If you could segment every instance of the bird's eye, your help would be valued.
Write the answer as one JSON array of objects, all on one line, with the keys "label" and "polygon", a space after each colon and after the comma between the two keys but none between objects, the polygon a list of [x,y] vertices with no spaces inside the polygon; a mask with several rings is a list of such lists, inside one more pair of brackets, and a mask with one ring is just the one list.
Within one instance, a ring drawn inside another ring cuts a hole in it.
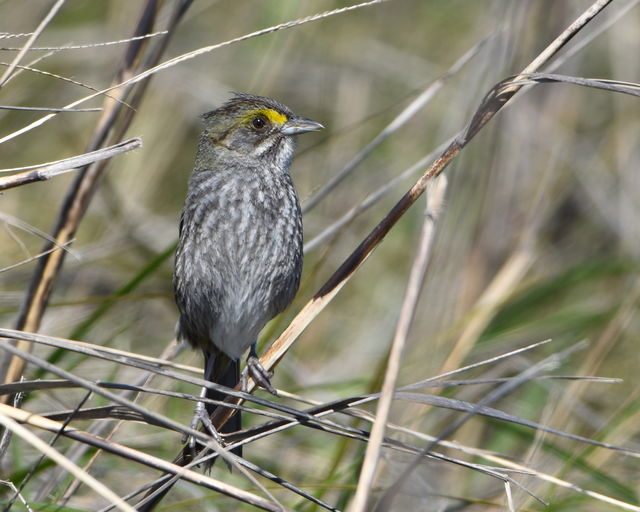
[{"label": "bird's eye", "polygon": [[254,117],[252,121],[252,124],[254,128],[258,130],[263,129],[266,125],[266,120],[263,115],[259,115],[255,117]]}]

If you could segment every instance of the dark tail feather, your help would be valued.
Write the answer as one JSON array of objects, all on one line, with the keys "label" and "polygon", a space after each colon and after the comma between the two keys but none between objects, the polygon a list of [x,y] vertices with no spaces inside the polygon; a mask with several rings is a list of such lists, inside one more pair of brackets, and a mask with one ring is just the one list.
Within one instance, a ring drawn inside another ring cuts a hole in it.
[{"label": "dark tail feather", "polygon": [[[206,352],[205,355],[205,380],[223,385],[230,388],[234,388],[240,380],[240,365],[239,361],[230,359],[225,355],[219,352],[215,353]],[[225,434],[235,432],[241,430],[241,418],[239,410],[221,427],[220,433]],[[211,389],[207,389],[206,397],[215,400],[224,401],[228,395]],[[207,412],[210,416],[218,408],[213,404],[206,403],[205,406]],[[236,455],[242,457],[242,446],[231,451]],[[214,362],[210,364],[210,358],[215,358]]]}]

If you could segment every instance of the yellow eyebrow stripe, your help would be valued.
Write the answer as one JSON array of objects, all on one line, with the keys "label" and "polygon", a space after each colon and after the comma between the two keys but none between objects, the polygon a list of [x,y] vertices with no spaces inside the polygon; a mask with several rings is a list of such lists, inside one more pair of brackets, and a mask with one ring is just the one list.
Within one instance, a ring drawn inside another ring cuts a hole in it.
[{"label": "yellow eyebrow stripe", "polygon": [[260,114],[264,115],[268,119],[275,124],[283,124],[287,122],[288,118],[283,114],[272,109],[258,109],[250,112],[248,117],[253,117]]}]

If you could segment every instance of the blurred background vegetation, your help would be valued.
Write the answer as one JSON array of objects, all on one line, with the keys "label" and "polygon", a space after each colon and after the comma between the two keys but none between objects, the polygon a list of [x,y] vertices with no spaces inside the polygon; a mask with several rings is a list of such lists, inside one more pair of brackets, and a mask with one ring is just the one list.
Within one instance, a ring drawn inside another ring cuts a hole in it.
[{"label": "blurred background vegetation", "polygon": [[[310,241],[364,199],[428,155],[464,127],[488,90],[498,81],[521,70],[592,2],[581,0],[398,0],[371,6],[223,47],[154,75],[126,136],[141,136],[144,147],[113,159],[85,216],[55,286],[39,332],[156,356],[171,342],[177,315],[171,292],[172,248],[200,129],[198,115],[219,106],[234,90],[266,95],[325,125],[326,131],[302,138],[292,172],[303,206],[410,103],[480,41],[486,42],[409,121],[384,141],[323,200],[305,212],[305,241]],[[449,183],[416,316],[403,360],[399,383],[408,384],[548,338],[553,342],[531,352],[464,374],[464,378],[507,377],[584,339],[590,344],[561,363],[557,375],[595,375],[623,379],[622,383],[589,383],[547,379],[529,383],[493,406],[509,413],[573,433],[638,450],[640,446],[639,301],[640,229],[640,104],[637,98],[563,84],[534,86],[523,92],[481,132],[446,171]],[[310,326],[275,371],[274,386],[324,402],[379,389],[423,218],[422,199],[401,221],[324,312]],[[640,507],[640,464],[636,458],[478,416],[452,436],[462,444],[491,450],[588,489]],[[21,62],[102,90],[110,85],[127,44],[64,50],[38,50],[34,48],[92,44],[129,38],[143,2],[68,0]],[[342,509],[352,497],[365,444],[298,427],[247,446],[245,456]],[[195,1],[176,28],[162,60],[276,24],[346,5],[335,0]],[[635,1],[616,1],[560,53],[559,74],[640,82],[640,12]],[[431,460],[413,472],[396,507],[411,510],[490,510],[505,507],[503,483],[466,468]],[[49,233],[74,175],[7,191],[0,198],[0,269],[41,252],[42,237],[16,227],[13,217]],[[427,161],[351,222],[307,252],[302,289],[292,307],[265,330],[265,341],[276,335],[422,173]],[[0,145],[2,169],[44,163],[84,152],[100,113],[60,113],[47,123]],[[1,105],[61,107],[91,92],[84,88],[46,75],[21,70],[1,91]],[[546,508],[519,491],[514,496],[520,510],[615,510],[621,509],[527,475],[515,478],[553,505]],[[131,422],[118,429],[115,440],[170,460],[180,448],[179,434]],[[157,473],[103,454],[90,471],[121,495],[154,479]],[[52,5],[51,0],[7,1],[0,2],[0,33],[31,33]],[[32,263],[0,273],[0,319],[3,327],[13,326],[34,270]],[[460,413],[397,401],[390,421],[435,436]],[[192,485],[179,484],[167,499],[167,510],[250,510]],[[64,353],[57,364],[91,380],[134,381],[139,370]],[[74,409],[84,391],[34,392],[23,405],[34,412]],[[2,478],[14,481],[32,466],[36,453],[16,439],[2,462]],[[193,403],[150,396],[140,403],[185,423],[191,418]],[[379,490],[392,483],[410,457],[385,450],[375,485]],[[43,116],[41,112],[1,110],[0,138]],[[486,384],[442,392],[466,400],[479,402],[490,388]],[[41,465],[23,492],[33,499],[53,468]],[[97,510],[95,494],[81,487],[68,506]],[[1,38],[3,67],[13,59],[25,38]],[[315,509],[286,491],[274,491],[286,506],[299,510]],[[250,485],[218,463],[212,474],[241,486]],[[157,379],[156,386],[196,393],[194,386]],[[39,501],[57,503],[69,478]],[[200,355],[186,350],[178,360],[200,366]],[[44,376],[27,365],[25,379]],[[46,358],[53,350],[37,346],[34,353]],[[55,444],[62,451],[72,443],[62,439]],[[100,96],[82,106],[102,106]],[[476,462],[473,455],[455,455]]]}]

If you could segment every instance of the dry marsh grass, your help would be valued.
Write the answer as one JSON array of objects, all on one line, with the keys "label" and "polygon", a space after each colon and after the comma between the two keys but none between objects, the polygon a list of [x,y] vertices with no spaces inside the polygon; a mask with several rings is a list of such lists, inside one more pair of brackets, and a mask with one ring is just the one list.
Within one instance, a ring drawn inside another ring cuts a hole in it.
[{"label": "dry marsh grass", "polygon": [[156,510],[526,510],[640,510],[638,334],[640,201],[638,127],[640,70],[637,1],[385,1],[346,10],[343,2],[125,2],[48,1],[0,2],[0,152],[3,170],[46,164],[131,141],[81,170],[66,162],[43,168],[0,173],[0,342],[4,380],[0,420],[7,434],[1,443],[2,507],[13,510],[124,510],[137,506],[155,479],[178,469],[170,463],[182,451],[181,432],[187,432],[201,375],[199,355],[172,345],[176,312],[171,293],[171,268],[179,215],[199,133],[198,114],[218,106],[234,90],[271,96],[328,127],[323,133],[301,139],[292,171],[305,212],[306,259],[302,287],[292,306],[263,331],[265,362],[277,365],[273,384],[283,392],[277,399],[259,390],[243,404],[248,430],[230,440],[245,443],[246,462],[217,463],[209,475],[192,468],[159,500]]}]

